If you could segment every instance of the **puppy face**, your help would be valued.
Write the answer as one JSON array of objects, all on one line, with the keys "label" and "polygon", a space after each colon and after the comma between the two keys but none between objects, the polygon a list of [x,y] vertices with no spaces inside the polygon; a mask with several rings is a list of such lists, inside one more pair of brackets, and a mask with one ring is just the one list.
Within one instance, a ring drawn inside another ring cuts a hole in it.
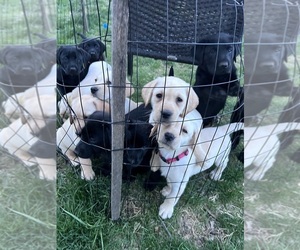
[{"label": "puppy face", "polygon": [[72,111],[72,115],[70,116],[77,119],[72,119],[71,123],[73,123],[77,132],[78,134],[84,126],[85,125],[85,121],[84,120],[91,115],[96,111],[108,112],[110,111],[110,107],[108,103],[104,101],[98,99],[89,95],[85,95],[77,97],[73,100],[72,101],[72,106],[71,104]]},{"label": "puppy face", "polygon": [[238,53],[238,46],[235,44],[236,40],[233,36],[225,33],[221,33],[216,35],[210,36],[199,41],[199,43],[203,43],[203,45],[197,45],[195,50],[192,51],[193,57],[195,53],[195,59],[197,62],[199,67],[206,71],[212,75],[220,75],[227,74],[231,72],[234,65],[234,62]]},{"label": "puppy face", "polygon": [[259,75],[269,74],[267,73],[275,74],[279,73],[284,61],[288,60],[287,59],[287,50],[286,46],[283,42],[284,38],[275,34],[267,33],[263,33],[250,36],[245,38],[245,67],[248,73],[247,74],[254,73]]},{"label": "puppy face", "polygon": [[37,48],[33,48],[29,46],[8,46],[0,51],[0,62],[6,66],[13,74],[18,75],[26,75],[24,76],[33,75],[37,75],[44,71],[46,66],[51,60],[50,54],[42,49]]},{"label": "puppy face", "polygon": [[124,163],[126,166],[135,167],[139,166],[142,162],[145,156],[148,152],[153,150],[155,142],[149,136],[151,132],[152,125],[147,122],[136,120],[130,120],[126,122],[125,133],[125,140],[124,159]]},{"label": "puppy face", "polygon": [[102,152],[110,149],[111,145],[111,130],[110,117],[108,114],[101,111],[96,111],[90,116],[86,119],[86,123],[84,127],[79,135],[81,139],[77,145],[74,151],[77,156],[83,158],[91,158],[98,155],[99,156]]},{"label": "puppy face", "polygon": [[168,149],[175,150],[179,148],[180,147],[189,147],[193,146],[196,140],[196,137],[198,133],[200,128],[197,125],[194,120],[178,118],[180,119],[178,121],[171,124],[162,124],[158,125],[157,130],[157,140],[160,146]]},{"label": "puppy face", "polygon": [[85,38],[87,39],[83,39],[83,40],[79,46],[81,48],[90,54],[91,57],[90,60],[91,63],[97,61],[102,61],[104,60],[104,56],[103,53],[104,53],[106,48],[104,44],[97,38]]},{"label": "puppy face", "polygon": [[180,116],[183,117],[188,113],[197,107],[199,102],[198,98],[196,94],[189,84],[178,78],[174,77],[160,77],[145,85],[142,91],[142,96],[146,106],[151,102],[152,110],[149,120],[150,123],[165,122],[177,121]]},{"label": "puppy face", "polygon": [[67,75],[74,76],[78,75],[87,67],[90,60],[90,55],[84,50],[78,47],[74,46],[61,46],[57,51],[57,62],[65,73]]}]

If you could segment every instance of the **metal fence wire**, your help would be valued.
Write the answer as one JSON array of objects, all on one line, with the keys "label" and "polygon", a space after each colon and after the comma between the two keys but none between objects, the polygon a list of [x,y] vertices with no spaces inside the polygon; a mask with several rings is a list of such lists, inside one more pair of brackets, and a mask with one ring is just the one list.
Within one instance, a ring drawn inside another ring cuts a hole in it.
[{"label": "metal fence wire", "polygon": [[[206,195],[221,185],[223,179],[243,184],[245,167],[245,180],[261,180],[274,163],[279,148],[300,146],[292,142],[298,133],[284,133],[276,147],[268,146],[268,139],[276,133],[299,130],[299,101],[300,71],[297,54],[299,27],[299,6],[297,1],[252,1],[232,0],[216,1],[196,0],[182,1],[178,0],[158,1],[131,0],[117,13],[112,1],[90,0],[60,0],[55,3],[49,0],[41,0],[37,6],[23,1],[11,11],[15,16],[3,16],[1,21],[0,80],[2,109],[0,138],[1,152],[17,158],[26,166],[38,165],[39,178],[55,179],[57,166],[57,178],[66,179],[71,171],[86,181],[112,179],[114,184],[110,186],[113,219],[130,218],[145,211],[153,202],[158,209],[158,216],[163,219],[171,218],[178,205]],[[115,170],[122,171],[122,180],[114,177]],[[298,148],[291,159],[299,162]],[[112,26],[120,22],[119,27]]]}]

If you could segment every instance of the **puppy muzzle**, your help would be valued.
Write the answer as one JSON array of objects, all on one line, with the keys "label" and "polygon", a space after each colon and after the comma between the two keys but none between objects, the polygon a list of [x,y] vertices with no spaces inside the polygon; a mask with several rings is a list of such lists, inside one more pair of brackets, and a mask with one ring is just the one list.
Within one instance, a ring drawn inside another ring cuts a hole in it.
[{"label": "puppy muzzle", "polygon": [[164,122],[168,122],[173,114],[170,110],[162,110],[161,113],[161,121]]}]

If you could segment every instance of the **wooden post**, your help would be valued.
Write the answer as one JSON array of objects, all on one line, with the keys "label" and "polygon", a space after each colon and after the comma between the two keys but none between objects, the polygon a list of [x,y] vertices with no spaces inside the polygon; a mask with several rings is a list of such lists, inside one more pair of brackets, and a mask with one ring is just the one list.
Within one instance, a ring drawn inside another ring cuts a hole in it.
[{"label": "wooden post", "polygon": [[87,7],[86,7],[87,5],[86,0],[81,0],[82,17],[83,29],[83,33],[85,36],[88,31],[89,29],[89,24],[87,16]]},{"label": "wooden post", "polygon": [[113,0],[112,3],[112,67],[113,71],[112,82],[112,145],[112,168],[111,191],[111,216],[112,220],[116,220],[120,218],[121,196],[122,176],[123,158],[124,136],[124,124],[125,110],[124,106],[125,100],[126,68],[127,62],[127,51],[128,29],[128,18],[129,14],[128,5],[128,0]]}]

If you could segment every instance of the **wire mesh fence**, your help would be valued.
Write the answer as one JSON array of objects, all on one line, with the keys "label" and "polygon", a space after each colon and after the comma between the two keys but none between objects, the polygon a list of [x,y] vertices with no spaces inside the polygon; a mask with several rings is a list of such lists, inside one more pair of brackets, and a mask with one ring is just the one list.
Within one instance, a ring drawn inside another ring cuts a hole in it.
[{"label": "wire mesh fence", "polygon": [[20,1],[2,1],[1,6],[0,43],[0,100],[1,104],[0,119],[0,151],[1,159],[0,163],[1,201],[1,224],[0,231],[3,236],[0,241],[0,248],[12,249],[17,248],[25,248],[32,249],[37,248],[52,249],[56,247],[55,231],[56,217],[55,211],[56,207],[55,197],[56,159],[55,135],[56,129],[56,55],[56,8],[55,1],[47,0],[33,1],[24,0]]},{"label": "wire mesh fence", "polygon": [[[249,248],[258,241],[262,246],[275,243],[269,238],[279,239],[280,230],[271,223],[272,232],[266,230],[267,224],[259,223],[260,213],[269,203],[254,197],[264,196],[277,186],[276,173],[287,178],[299,163],[299,144],[297,140],[299,127],[299,82],[300,71],[298,61],[299,6],[297,1],[274,0],[245,2],[240,0],[210,1],[129,1],[123,12],[113,12],[113,1],[89,0],[60,0],[56,2],[42,0],[36,5],[26,1],[13,5],[6,4],[9,15],[2,15],[1,46],[0,56],[2,67],[0,72],[2,112],[1,117],[1,153],[18,158],[26,166],[36,165],[39,178],[55,179],[57,174],[58,214],[57,221],[58,243],[60,247],[71,241],[72,248],[81,249],[83,243],[92,246],[86,240],[90,235],[81,241],[71,237],[82,233],[78,225],[71,226],[74,221],[89,229],[98,228],[96,218],[111,217],[134,222],[133,231],[139,232],[144,240],[158,235],[167,240],[175,235],[192,240],[192,243],[182,242],[188,248],[207,247],[209,241],[225,247],[242,247],[244,234],[243,213],[245,208],[245,239]],[[26,57],[26,65],[21,67],[21,77],[16,77],[17,65],[22,63],[22,52]],[[297,214],[296,203],[290,202],[288,206],[293,215]],[[289,174],[282,170],[286,160],[291,167]],[[149,224],[153,226],[153,234],[144,236]],[[103,242],[93,241],[93,248],[103,248]],[[111,243],[104,237],[106,246],[125,246]],[[161,241],[152,241],[147,242],[155,248]],[[292,154],[281,158],[282,153],[292,150]],[[268,240],[261,239],[259,232],[269,236]],[[121,21],[125,20],[114,30],[113,24]],[[122,186],[115,187],[121,183],[117,175],[121,172]],[[120,81],[126,70],[128,74],[124,81]],[[113,235],[113,230],[107,229],[107,235]],[[279,201],[274,206],[283,207]],[[116,68],[121,75],[115,76]],[[125,50],[121,45],[129,44]],[[296,185],[294,178],[290,185]],[[275,189],[283,194],[283,189]],[[126,242],[129,248],[134,246]],[[142,248],[143,243],[136,243]],[[117,57],[121,60],[116,64]],[[262,219],[269,221],[267,216]]]}]

